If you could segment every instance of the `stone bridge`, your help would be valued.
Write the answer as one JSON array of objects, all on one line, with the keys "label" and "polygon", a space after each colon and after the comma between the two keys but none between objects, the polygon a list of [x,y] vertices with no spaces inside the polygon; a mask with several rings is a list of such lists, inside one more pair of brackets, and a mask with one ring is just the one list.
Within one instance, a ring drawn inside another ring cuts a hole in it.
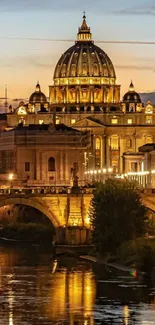
[{"label": "stone bridge", "polygon": [[37,193],[37,191],[30,191],[6,190],[0,193],[0,207],[10,205],[24,205],[32,207],[40,211],[51,220],[56,232],[56,239],[58,243],[63,244],[70,244],[74,245],[85,244],[91,244],[91,235],[89,215],[89,208],[90,202],[92,195],[91,193],[80,194],[62,193],[53,193],[48,194],[43,191],[43,193]]},{"label": "stone bridge", "polygon": [[[36,209],[40,211],[49,218],[53,225],[55,229],[57,242],[61,244],[79,245],[90,244],[91,242],[91,229],[90,225],[89,212],[90,203],[92,196],[92,192],[90,188],[87,193],[80,193],[76,194],[68,193],[61,193],[57,192],[53,193],[46,193],[46,190],[43,190],[41,194],[38,190],[30,189],[16,190],[18,189],[8,189],[6,190],[0,190],[0,207],[4,206],[13,205],[24,205],[29,206]],[[142,201],[145,206],[149,209],[155,212],[155,192],[151,189],[145,189],[141,195]]]}]

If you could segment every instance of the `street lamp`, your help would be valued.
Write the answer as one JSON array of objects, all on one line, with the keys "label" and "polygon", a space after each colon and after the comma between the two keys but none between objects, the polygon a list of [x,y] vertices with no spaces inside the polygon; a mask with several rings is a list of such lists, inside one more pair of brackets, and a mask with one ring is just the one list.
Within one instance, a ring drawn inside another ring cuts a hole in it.
[{"label": "street lamp", "polygon": [[12,187],[12,183],[14,175],[15,174],[11,173],[9,175],[10,187]]}]

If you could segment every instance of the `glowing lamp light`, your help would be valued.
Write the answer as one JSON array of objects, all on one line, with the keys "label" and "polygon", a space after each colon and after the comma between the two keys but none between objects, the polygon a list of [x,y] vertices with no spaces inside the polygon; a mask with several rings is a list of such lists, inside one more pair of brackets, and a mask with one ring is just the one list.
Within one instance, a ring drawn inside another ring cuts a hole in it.
[{"label": "glowing lamp light", "polygon": [[10,173],[9,176],[9,180],[13,180],[14,175],[12,174],[14,173]]},{"label": "glowing lamp light", "polygon": [[103,169],[103,173],[106,173],[107,170],[105,169]]},{"label": "glowing lamp light", "polygon": [[112,168],[108,168],[108,172],[111,173],[112,172]]}]

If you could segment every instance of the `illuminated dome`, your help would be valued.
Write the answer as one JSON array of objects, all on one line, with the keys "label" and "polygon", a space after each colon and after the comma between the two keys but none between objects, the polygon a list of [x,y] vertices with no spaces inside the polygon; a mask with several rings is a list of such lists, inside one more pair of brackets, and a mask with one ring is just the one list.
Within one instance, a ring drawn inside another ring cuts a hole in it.
[{"label": "illuminated dome", "polygon": [[73,84],[115,84],[116,77],[114,68],[112,63],[110,59],[104,51],[100,48],[94,44],[90,30],[86,22],[86,17],[84,14],[82,25],[79,29],[77,36],[77,40],[74,45],[67,50],[61,57],[58,62],[55,69],[54,76],[54,85]]},{"label": "illuminated dome", "polygon": [[39,83],[37,83],[35,92],[31,94],[31,95],[29,99],[29,103],[32,104],[45,104],[47,103],[47,99],[44,93],[42,91],[41,93],[41,88]]},{"label": "illuminated dome", "polygon": [[134,103],[136,104],[141,103],[141,98],[139,94],[135,91],[134,86],[131,80],[131,83],[129,87],[129,91],[123,96],[123,103]]}]

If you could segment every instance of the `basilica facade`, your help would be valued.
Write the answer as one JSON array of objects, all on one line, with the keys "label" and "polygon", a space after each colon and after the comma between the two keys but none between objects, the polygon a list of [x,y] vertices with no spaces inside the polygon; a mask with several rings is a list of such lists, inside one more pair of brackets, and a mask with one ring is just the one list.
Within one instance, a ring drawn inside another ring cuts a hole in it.
[{"label": "basilica facade", "polygon": [[[12,154],[14,165],[10,169],[14,169],[22,180],[35,181],[39,183],[46,181],[47,185],[54,176],[54,182],[69,184],[69,171],[71,166],[77,162],[80,167],[80,179],[86,181],[94,172],[110,170],[117,174],[142,171],[144,170],[144,153],[139,148],[146,144],[155,142],[155,109],[150,101],[144,106],[139,94],[135,90],[133,82],[130,83],[129,88],[122,98],[120,98],[120,85],[117,84],[116,73],[111,60],[103,50],[93,43],[91,31],[87,24],[85,15],[84,14],[82,24],[77,33],[77,39],[73,45],[61,56],[55,68],[53,79],[53,83],[49,88],[49,99],[42,93],[40,84],[38,82],[34,91],[30,97],[28,103],[21,102],[17,108],[9,107],[6,115],[0,120],[1,130],[1,138],[4,144],[9,134],[13,133],[25,140],[22,151],[18,150],[19,142],[16,141],[14,150]],[[55,175],[51,176],[48,171],[49,158],[53,157],[55,165]],[[41,132],[41,126],[46,129],[32,141],[32,128],[37,133]],[[30,169],[34,170],[34,165],[38,164],[34,173],[25,172],[26,162]],[[34,142],[31,148],[31,154],[29,157],[27,143]],[[20,153],[16,156],[16,152],[23,152],[23,162],[20,164]],[[72,141],[72,160],[69,155],[71,147],[68,144]],[[55,140],[59,136],[58,129],[60,132],[61,143]],[[53,135],[53,140],[48,133],[49,138],[45,136],[46,131]],[[46,142],[46,150],[43,146],[44,138],[48,139]],[[43,154],[44,151],[50,151],[49,155]],[[2,145],[0,150],[4,152],[4,146]],[[36,154],[34,154],[34,147],[35,146]],[[44,167],[41,166],[44,160]],[[44,174],[44,179],[40,177]],[[69,138],[66,137],[68,133]]]}]

